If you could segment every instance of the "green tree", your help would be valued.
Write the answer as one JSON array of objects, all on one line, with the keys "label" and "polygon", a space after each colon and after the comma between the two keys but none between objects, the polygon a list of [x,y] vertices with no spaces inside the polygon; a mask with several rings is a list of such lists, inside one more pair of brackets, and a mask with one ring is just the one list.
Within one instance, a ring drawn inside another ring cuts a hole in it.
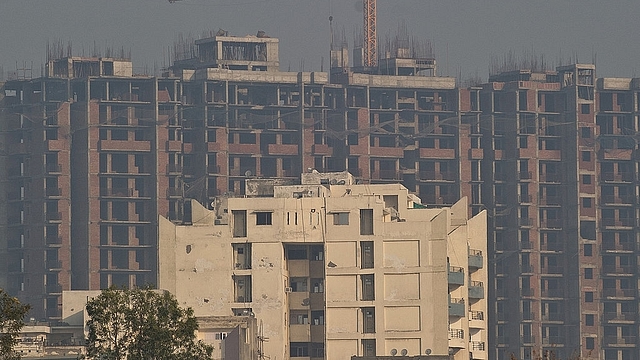
[{"label": "green tree", "polygon": [[16,353],[13,349],[17,343],[19,334],[24,324],[23,320],[31,307],[27,304],[23,304],[16,298],[11,296],[0,288],[0,360],[20,359],[20,355]]},{"label": "green tree", "polygon": [[101,295],[90,300],[86,307],[89,318],[86,325],[90,328],[87,343],[87,358],[117,360],[122,359],[133,360],[166,359],[185,360],[211,359],[212,347],[196,340],[195,335],[198,325],[191,308],[181,308],[173,295],[168,292],[161,292],[148,289],[119,289],[113,287],[102,291]]}]

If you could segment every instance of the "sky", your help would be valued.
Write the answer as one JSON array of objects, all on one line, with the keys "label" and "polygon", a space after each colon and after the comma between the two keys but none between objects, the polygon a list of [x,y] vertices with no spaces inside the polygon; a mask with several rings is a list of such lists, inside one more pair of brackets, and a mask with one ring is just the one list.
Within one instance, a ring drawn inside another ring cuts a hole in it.
[{"label": "sky", "polygon": [[[205,31],[227,30],[232,35],[256,34],[260,30],[280,39],[280,64],[283,71],[320,71],[322,65],[328,64],[330,40],[329,16],[333,15],[334,33],[344,33],[352,49],[354,34],[362,29],[363,17],[361,0],[180,0],[170,4],[168,0],[0,0],[0,64],[6,77],[17,68],[32,67],[34,77],[38,76],[45,60],[47,42],[71,43],[74,55],[91,55],[94,47],[130,50],[136,72],[152,71],[168,65],[168,51],[179,37],[191,34],[198,37]],[[400,27],[406,27],[412,37],[432,43],[437,61],[439,75],[487,79],[491,63],[511,52],[519,57],[535,56],[542,57],[552,66],[568,62],[596,63],[598,77],[640,77],[640,51],[637,22],[640,17],[640,0],[378,0],[378,34],[382,41],[387,34],[394,35]]]}]

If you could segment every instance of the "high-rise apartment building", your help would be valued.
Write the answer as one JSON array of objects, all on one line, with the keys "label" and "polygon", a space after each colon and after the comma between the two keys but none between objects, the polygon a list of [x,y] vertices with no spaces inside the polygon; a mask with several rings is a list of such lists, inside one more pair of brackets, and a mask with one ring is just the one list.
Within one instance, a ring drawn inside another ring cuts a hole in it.
[{"label": "high-rise apartment building", "polygon": [[489,351],[491,359],[532,358],[550,351],[564,358],[576,353],[585,358],[614,360],[640,358],[636,311],[640,297],[637,290],[638,126],[640,82],[636,79],[597,78],[595,65],[575,64],[542,71],[515,70],[496,73],[484,84],[460,89],[453,78],[438,77],[433,57],[393,43],[375,68],[350,67],[346,47],[331,50],[329,72],[280,72],[277,39],[263,36],[234,37],[223,32],[187,45],[163,78],[134,76],[129,62],[116,59],[80,58],[51,59],[44,78],[6,82],[3,93],[1,165],[7,170],[0,173],[0,261],[0,284],[33,304],[38,318],[58,314],[60,289],[93,289],[112,284],[137,284],[157,281],[157,213],[182,223],[184,199],[194,199],[211,209],[218,197],[246,194],[245,180],[257,177],[291,181],[310,168],[323,172],[348,170],[361,183],[401,183],[429,207],[450,206],[463,196],[468,197],[470,217],[487,208],[489,218],[490,322]]},{"label": "high-rise apartment building", "polygon": [[194,308],[196,316],[224,316],[252,313],[260,321],[265,355],[272,358],[343,359],[355,356],[428,355],[437,359],[486,359],[486,232],[486,212],[468,219],[466,200],[462,200],[450,207],[427,209],[415,195],[399,184],[357,185],[350,173],[303,173],[301,184],[275,186],[272,180],[247,181],[247,196],[224,198],[209,211],[192,200],[184,225],[176,225],[166,220],[160,222],[160,287],[175,294],[180,303]]}]

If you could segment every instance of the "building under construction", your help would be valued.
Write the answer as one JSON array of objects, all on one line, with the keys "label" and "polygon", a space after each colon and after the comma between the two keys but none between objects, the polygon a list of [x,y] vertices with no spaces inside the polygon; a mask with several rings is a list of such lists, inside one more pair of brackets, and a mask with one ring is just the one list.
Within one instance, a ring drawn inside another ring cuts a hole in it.
[{"label": "building under construction", "polygon": [[328,172],[349,171],[360,184],[400,182],[430,207],[452,205],[462,196],[469,196],[469,216],[489,210],[489,356],[493,359],[534,359],[550,352],[561,359],[577,354],[586,359],[640,359],[638,304],[638,143],[640,79],[596,79],[595,66],[578,64],[541,71],[513,69],[494,74],[486,84],[461,89],[454,78],[436,76],[436,63],[431,53],[418,51],[410,42],[392,42],[373,67],[364,63],[363,49],[355,50],[352,63],[346,46],[332,47],[330,72],[280,72],[277,39],[265,35],[236,37],[220,31],[184,47],[163,77],[134,76],[128,59],[57,57],[48,62],[44,78],[6,82],[2,110],[1,184],[0,201],[0,285],[32,305],[37,318],[59,319],[61,290],[157,283],[158,214],[182,224],[185,199],[194,199],[209,207],[219,196],[243,195],[245,180],[255,178],[292,179],[309,170]]}]

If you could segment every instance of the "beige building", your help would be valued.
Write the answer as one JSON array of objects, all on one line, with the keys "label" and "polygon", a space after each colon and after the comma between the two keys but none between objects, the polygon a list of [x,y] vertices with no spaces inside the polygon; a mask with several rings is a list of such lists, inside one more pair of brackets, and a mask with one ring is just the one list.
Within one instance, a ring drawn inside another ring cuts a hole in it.
[{"label": "beige building", "polygon": [[249,180],[246,185],[246,196],[241,198],[222,198],[210,204],[215,210],[207,210],[194,201],[184,209],[183,225],[176,225],[165,219],[160,218],[159,287],[175,293],[181,305],[193,307],[197,317],[254,314],[258,322],[258,352],[275,359],[303,358],[312,359],[348,359],[352,356],[416,356],[420,355],[441,356],[452,354],[453,359],[486,359],[486,222],[484,211],[468,220],[466,198],[447,208],[429,208],[400,184],[357,184],[349,173],[318,173],[314,171],[302,175],[301,184],[294,185],[266,180]]}]

